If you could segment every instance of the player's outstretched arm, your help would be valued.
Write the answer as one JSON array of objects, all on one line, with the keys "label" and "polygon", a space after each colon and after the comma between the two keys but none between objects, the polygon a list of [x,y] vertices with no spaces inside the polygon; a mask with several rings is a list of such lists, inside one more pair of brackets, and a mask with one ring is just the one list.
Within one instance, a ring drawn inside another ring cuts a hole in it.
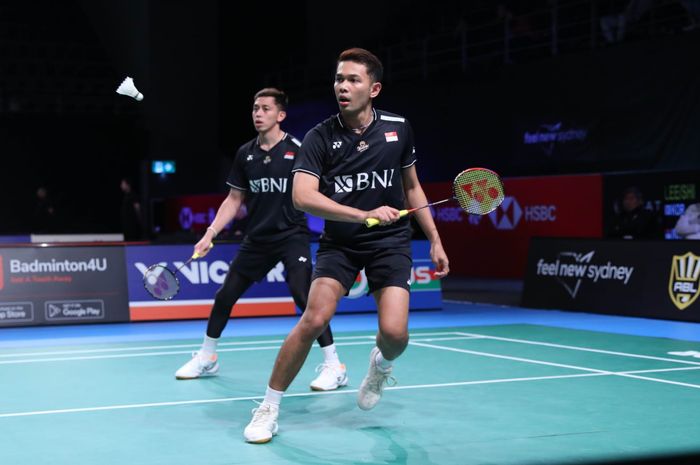
[{"label": "player's outstretched arm", "polygon": [[221,204],[214,219],[205,232],[204,236],[200,240],[194,247],[194,252],[200,257],[205,256],[210,249],[211,242],[236,215],[244,199],[244,192],[237,189],[231,188],[228,195]]}]

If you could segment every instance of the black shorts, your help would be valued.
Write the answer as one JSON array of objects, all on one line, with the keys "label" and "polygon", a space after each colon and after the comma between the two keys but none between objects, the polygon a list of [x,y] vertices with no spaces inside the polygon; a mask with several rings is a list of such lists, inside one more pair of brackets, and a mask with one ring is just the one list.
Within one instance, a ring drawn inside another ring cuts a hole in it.
[{"label": "black shorts", "polygon": [[310,247],[310,236],[305,233],[295,234],[276,242],[257,242],[247,238],[242,243],[236,256],[231,264],[231,268],[240,274],[254,281],[260,281],[278,262],[282,262],[287,273],[305,271],[310,273],[312,266]]},{"label": "black shorts", "polygon": [[368,294],[389,286],[395,286],[410,290],[410,285],[412,262],[410,247],[402,247],[368,250],[357,250],[344,246],[332,245],[322,242],[316,256],[316,262],[311,280],[327,276],[340,282],[346,290],[346,295],[352,286],[360,270],[364,268],[369,287]]}]

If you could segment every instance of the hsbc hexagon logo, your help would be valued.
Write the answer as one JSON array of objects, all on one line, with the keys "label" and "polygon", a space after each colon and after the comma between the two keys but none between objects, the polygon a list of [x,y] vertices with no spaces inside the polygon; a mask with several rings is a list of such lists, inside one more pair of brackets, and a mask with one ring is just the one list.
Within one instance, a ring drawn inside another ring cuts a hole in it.
[{"label": "hsbc hexagon logo", "polygon": [[499,207],[488,215],[494,227],[499,230],[511,230],[516,228],[522,216],[522,210],[515,197],[510,196],[506,196]]}]

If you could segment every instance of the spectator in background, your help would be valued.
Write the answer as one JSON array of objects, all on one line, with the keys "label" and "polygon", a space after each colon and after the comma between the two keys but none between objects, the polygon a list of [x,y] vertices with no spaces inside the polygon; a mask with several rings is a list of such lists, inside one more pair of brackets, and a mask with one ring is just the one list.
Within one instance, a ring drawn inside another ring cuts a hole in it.
[{"label": "spectator in background", "polygon": [[123,194],[121,205],[121,225],[125,241],[138,241],[143,239],[143,225],[141,205],[139,199],[134,190],[132,181],[129,178],[125,177],[121,179],[120,187]]},{"label": "spectator in background", "polygon": [[35,205],[31,223],[31,233],[53,233],[57,231],[57,214],[55,205],[53,200],[49,193],[48,188],[42,185],[36,191]]},{"label": "spectator in background", "polygon": [[700,27],[700,0],[681,0],[680,2],[686,10],[688,14],[689,23],[682,29],[687,32],[695,29]]},{"label": "spectator in background", "polygon": [[644,208],[643,196],[641,191],[636,187],[627,187],[623,193],[622,200],[622,207],[613,220],[608,236],[627,239],[650,239],[657,238],[657,232],[656,221],[654,213]]},{"label": "spectator in background", "polygon": [[[655,4],[655,0],[629,0],[625,8],[618,14],[612,14],[600,17],[600,23],[601,31],[605,39],[609,43],[619,42],[624,39],[627,26],[640,20]],[[679,0],[678,2],[685,10],[688,16],[689,23],[682,30],[689,31],[694,29],[700,25],[700,0]]]},{"label": "spectator in background", "polygon": [[700,240],[700,203],[696,203],[688,206],[684,213],[679,218],[675,226],[676,233],[683,239],[691,239]]}]

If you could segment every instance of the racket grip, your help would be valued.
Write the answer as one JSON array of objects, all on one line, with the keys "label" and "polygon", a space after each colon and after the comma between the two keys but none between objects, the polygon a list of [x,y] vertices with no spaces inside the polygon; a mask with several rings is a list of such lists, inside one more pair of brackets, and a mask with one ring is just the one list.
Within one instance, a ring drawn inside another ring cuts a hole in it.
[{"label": "racket grip", "polygon": [[[196,252],[192,255],[191,259],[197,259],[201,257],[202,256],[198,253]],[[209,248],[210,251],[213,248],[214,244],[212,243],[210,243]]]},{"label": "racket grip", "polygon": [[[375,218],[369,218],[365,220],[365,223],[367,227],[372,227],[377,225],[381,223],[380,222],[379,220]],[[410,211],[405,209],[399,211],[399,216],[401,217],[406,216],[409,212]]]}]

